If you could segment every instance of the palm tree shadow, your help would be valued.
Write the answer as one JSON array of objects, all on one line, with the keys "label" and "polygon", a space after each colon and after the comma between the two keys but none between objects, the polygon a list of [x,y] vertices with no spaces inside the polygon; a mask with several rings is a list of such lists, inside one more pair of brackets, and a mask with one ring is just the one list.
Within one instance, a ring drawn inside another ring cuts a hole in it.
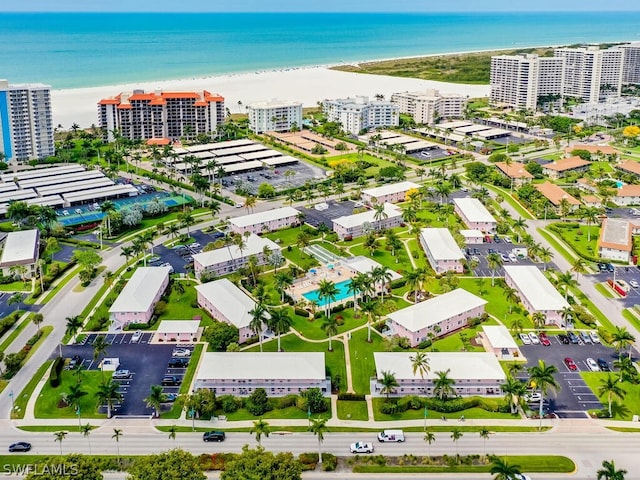
[{"label": "palm tree shadow", "polygon": [[[631,412],[625,404],[621,404],[616,401],[612,401],[612,418],[616,418],[623,419],[631,417]],[[603,408],[606,409],[608,408],[607,402],[603,402]]]}]

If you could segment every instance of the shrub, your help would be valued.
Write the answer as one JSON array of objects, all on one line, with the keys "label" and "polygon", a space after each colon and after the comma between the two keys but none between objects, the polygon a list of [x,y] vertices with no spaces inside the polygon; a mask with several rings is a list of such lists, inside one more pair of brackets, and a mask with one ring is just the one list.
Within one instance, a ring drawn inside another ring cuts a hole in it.
[{"label": "shrub", "polygon": [[418,349],[423,350],[421,349],[425,349],[431,347],[432,343],[433,342],[429,339],[426,339],[418,344]]},{"label": "shrub", "polygon": [[294,310],[294,312],[296,315],[308,318],[310,314],[311,313],[306,310],[301,308],[296,307]]},{"label": "shrub", "polygon": [[270,411],[272,407],[269,402],[266,392],[264,388],[256,388],[251,394],[245,401],[245,407],[252,415],[257,416],[263,415],[265,412]]},{"label": "shrub", "polygon": [[319,388],[315,387],[307,390],[301,393],[301,396],[306,400],[307,408],[313,413],[320,413],[324,412],[328,409],[326,400],[322,394]]},{"label": "shrub", "polygon": [[349,401],[365,401],[365,395],[361,394],[347,393],[342,393],[338,395],[338,400]]},{"label": "shrub", "polygon": [[158,301],[154,308],[154,315],[160,316],[161,315],[165,312],[167,308],[167,304],[166,302],[161,300],[162,301]]},{"label": "shrub", "polygon": [[226,395],[219,398],[219,402],[224,413],[235,413],[238,409],[238,402],[234,396],[230,395]]},{"label": "shrub", "polygon": [[380,410],[382,414],[392,415],[404,412],[408,409],[408,404],[403,402],[404,403],[399,403],[395,401],[388,401],[390,402],[385,402],[380,406]]},{"label": "shrub", "polygon": [[54,361],[52,369],[50,374],[49,381],[51,387],[56,388],[60,385],[60,375],[63,368],[65,362],[63,357],[57,357]]},{"label": "shrub", "polygon": [[276,408],[281,409],[290,408],[288,407],[296,406],[299,399],[299,395],[291,394],[278,398],[276,402]]},{"label": "shrub", "polygon": [[337,467],[337,457],[334,455],[330,453],[323,453],[322,458],[323,458],[322,469],[324,471],[335,471]]},{"label": "shrub", "polygon": [[390,285],[391,289],[395,289],[404,287],[406,284],[407,280],[405,278],[401,278],[391,282]]},{"label": "shrub", "polygon": [[303,471],[310,471],[315,469],[319,460],[319,456],[318,453],[314,453],[308,452],[310,453],[301,453],[298,458],[299,462],[303,465],[302,466]]}]

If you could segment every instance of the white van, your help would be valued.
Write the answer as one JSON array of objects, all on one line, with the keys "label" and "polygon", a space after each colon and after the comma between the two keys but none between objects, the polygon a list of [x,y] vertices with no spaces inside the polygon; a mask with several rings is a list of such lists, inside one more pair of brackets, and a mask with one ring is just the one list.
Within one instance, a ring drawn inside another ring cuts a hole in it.
[{"label": "white van", "polygon": [[381,442],[404,442],[405,440],[404,434],[402,430],[384,430],[378,434],[378,440]]}]

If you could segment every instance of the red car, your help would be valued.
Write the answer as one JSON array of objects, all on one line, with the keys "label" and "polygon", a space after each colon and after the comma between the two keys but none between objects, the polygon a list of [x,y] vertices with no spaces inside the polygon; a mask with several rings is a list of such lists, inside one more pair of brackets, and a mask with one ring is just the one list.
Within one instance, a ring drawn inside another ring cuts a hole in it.
[{"label": "red car", "polygon": [[564,360],[564,362],[568,369],[572,371],[576,371],[577,370],[577,366],[571,357],[566,357]]},{"label": "red car", "polygon": [[551,344],[551,342],[546,333],[542,332],[538,334],[540,342],[543,346],[550,346]]}]

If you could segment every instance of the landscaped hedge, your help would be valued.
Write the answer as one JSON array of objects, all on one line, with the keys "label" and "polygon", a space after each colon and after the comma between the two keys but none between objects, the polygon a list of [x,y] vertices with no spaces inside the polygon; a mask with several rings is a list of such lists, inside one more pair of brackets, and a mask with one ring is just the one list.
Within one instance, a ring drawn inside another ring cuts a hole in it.
[{"label": "landscaped hedge", "polygon": [[49,381],[51,387],[56,388],[60,385],[60,377],[65,361],[63,357],[57,357],[54,361],[52,369],[50,374]]},{"label": "landscaped hedge", "polygon": [[365,395],[360,394],[348,393],[340,393],[338,396],[338,400],[349,401],[364,401],[365,399]]},{"label": "landscaped hedge", "polygon": [[310,316],[310,312],[304,309],[297,307],[294,309],[294,313],[299,316],[301,316],[307,318]]},{"label": "landscaped hedge", "polygon": [[380,407],[381,414],[393,414],[402,413],[408,410],[421,410],[426,406],[427,409],[441,413],[453,413],[463,411],[472,408],[479,408],[491,412],[508,412],[510,406],[503,402],[498,402],[475,396],[471,397],[458,397],[445,400],[429,397],[408,396],[396,400],[382,403]]},{"label": "landscaped hedge", "polygon": [[18,310],[13,312],[9,315],[0,320],[0,337],[12,327],[17,321],[24,312],[23,310]]},{"label": "landscaped hedge", "polygon": [[391,289],[395,289],[404,287],[406,285],[407,281],[405,278],[401,278],[391,282],[390,285]]}]

